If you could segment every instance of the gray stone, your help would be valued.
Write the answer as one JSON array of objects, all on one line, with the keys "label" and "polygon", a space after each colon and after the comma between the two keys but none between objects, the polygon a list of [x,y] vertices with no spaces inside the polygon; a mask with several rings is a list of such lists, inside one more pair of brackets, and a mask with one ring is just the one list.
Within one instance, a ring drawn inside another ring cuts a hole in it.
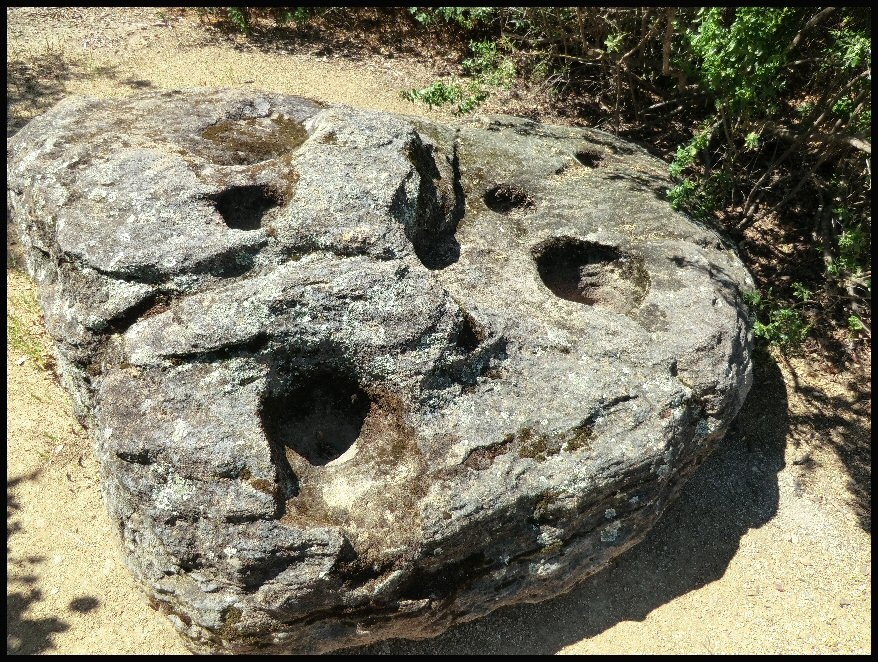
[{"label": "gray stone", "polygon": [[122,100],[66,99],[8,141],[8,201],[56,346],[60,374],[95,439],[108,509],[118,526],[129,566],[156,607],[168,615],[195,650],[324,652],[390,637],[422,638],[511,603],[540,601],[566,591],[642,538],[692,472],[722,437],[749,390],[751,341],[740,293],[753,282],[726,242],[714,231],[672,210],[664,198],[666,164],[602,131],[544,125],[508,117],[480,117],[454,126],[251,91],[163,91]]}]

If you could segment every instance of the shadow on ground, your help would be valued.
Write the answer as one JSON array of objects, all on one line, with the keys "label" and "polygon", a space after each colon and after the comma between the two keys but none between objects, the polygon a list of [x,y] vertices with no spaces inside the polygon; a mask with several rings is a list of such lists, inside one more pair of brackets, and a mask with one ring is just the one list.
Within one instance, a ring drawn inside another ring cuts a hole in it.
[{"label": "shadow on ground", "polygon": [[[19,513],[21,506],[15,492],[16,488],[23,483],[38,478],[39,470],[7,481],[7,654],[37,654],[51,651],[55,648],[54,635],[69,630],[70,624],[58,617],[35,617],[28,613],[45,597],[38,587],[39,577],[30,571],[47,560],[41,556],[15,557],[10,541],[17,535],[24,533],[24,524]],[[100,601],[91,595],[74,599],[69,606],[70,610],[80,612],[90,611],[100,606]]]},{"label": "shadow on ground", "polygon": [[102,79],[116,80],[136,92],[155,88],[150,80],[132,78],[120,79],[119,67],[111,66],[88,67],[80,60],[59,48],[54,48],[47,44],[43,51],[29,54],[25,57],[7,61],[7,138],[11,137],[33,118],[45,112],[68,94],[67,86],[70,81],[76,79]]},{"label": "shadow on ground", "polygon": [[787,363],[787,368],[793,379],[793,387],[800,400],[800,405],[791,417],[791,440],[794,446],[804,452],[794,463],[801,468],[797,476],[797,486],[802,487],[807,486],[811,474],[817,463],[813,451],[827,447],[836,454],[844,466],[848,477],[846,486],[849,496],[848,503],[858,518],[860,527],[871,533],[871,381],[867,373],[852,373],[846,385],[847,392],[833,394],[822,388],[820,380],[809,380],[808,384],[802,383],[793,365]]},{"label": "shadow on ground", "polygon": [[255,48],[265,53],[296,53],[325,58],[342,58],[352,61],[359,61],[371,56],[393,57],[428,58],[432,54],[441,54],[446,58],[461,59],[467,51],[467,41],[460,30],[453,24],[439,22],[426,26],[418,23],[407,8],[399,7],[313,8],[303,21],[279,24],[264,9],[251,15],[252,31],[243,39],[240,29],[234,22],[223,18],[223,12],[209,12],[201,17],[205,34],[228,41],[237,50]]},{"label": "shadow on ground", "polygon": [[777,513],[779,498],[777,475],[784,467],[784,453],[789,422],[786,388],[778,366],[767,359],[756,364],[754,385],[741,413],[717,452],[703,464],[645,540],[618,559],[612,566],[565,595],[537,605],[520,605],[499,610],[481,620],[459,626],[435,639],[422,641],[393,640],[347,651],[353,653],[433,654],[439,650],[445,654],[551,654],[568,645],[599,634],[622,621],[642,621],[654,609],[722,577],[748,529],[761,527]]}]

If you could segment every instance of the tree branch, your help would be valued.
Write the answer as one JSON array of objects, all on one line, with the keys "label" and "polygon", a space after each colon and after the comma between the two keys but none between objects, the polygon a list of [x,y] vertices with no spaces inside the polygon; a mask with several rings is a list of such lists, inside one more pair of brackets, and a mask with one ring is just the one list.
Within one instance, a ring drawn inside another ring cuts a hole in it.
[{"label": "tree branch", "polygon": [[[813,140],[821,143],[838,145],[842,144],[846,144],[866,153],[871,154],[871,143],[863,138],[852,135],[835,133],[812,133],[807,140]],[[767,124],[766,129],[782,138],[789,140],[795,140],[799,135],[788,128],[783,126],[771,124]]]},{"label": "tree branch", "polygon": [[[633,48],[623,55],[620,60],[620,64],[627,64],[627,61],[640,50],[655,33],[659,25],[659,21],[655,21],[648,31],[643,36],[639,42]],[[645,11],[650,12],[649,8]]]},{"label": "tree branch", "polygon": [[663,42],[663,49],[662,72],[663,75],[669,75],[670,71],[670,61],[672,41],[674,30],[674,20],[676,9],[672,7],[667,9],[667,18],[666,29]]},{"label": "tree branch", "polygon": [[[776,168],[795,152],[798,147],[815,133],[817,128],[826,118],[837,101],[862,78],[869,74],[869,72],[862,72],[853,78],[824,105],[821,113],[817,119],[808,123],[808,127],[805,132],[796,136],[788,149],[768,167],[754,185],[744,204],[743,214],[745,222],[752,210],[754,197],[758,189]],[[819,105],[811,117],[821,108]]]},{"label": "tree branch", "polygon": [[830,14],[835,11],[836,7],[827,7],[822,10],[810,18],[795,36],[787,49],[788,52],[796,48],[806,31],[826,18]]}]

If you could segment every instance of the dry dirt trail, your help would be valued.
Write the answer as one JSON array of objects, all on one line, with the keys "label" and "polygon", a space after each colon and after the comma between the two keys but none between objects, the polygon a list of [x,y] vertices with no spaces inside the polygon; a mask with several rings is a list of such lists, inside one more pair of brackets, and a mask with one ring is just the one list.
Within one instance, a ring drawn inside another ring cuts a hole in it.
[{"label": "dry dirt trail", "polygon": [[[389,641],[357,652],[442,654],[515,653],[871,653],[871,576],[870,487],[871,383],[866,372],[834,372],[801,359],[788,361],[759,356],[754,388],[732,431],[643,543],[618,559],[611,568],[566,595],[542,604],[507,608],[427,642]],[[125,568],[115,535],[101,499],[97,466],[86,434],[72,417],[69,400],[46,365],[48,344],[31,281],[7,259],[7,653],[185,653],[170,623],[150,609]],[[180,18],[150,9],[21,9],[7,9],[7,136],[65,95],[123,96],[146,89],[204,86],[252,87],[388,111],[444,117],[400,99],[399,90],[427,84],[445,72],[437,65],[399,56],[333,56],[280,45],[262,46],[200,27],[193,11]]]}]

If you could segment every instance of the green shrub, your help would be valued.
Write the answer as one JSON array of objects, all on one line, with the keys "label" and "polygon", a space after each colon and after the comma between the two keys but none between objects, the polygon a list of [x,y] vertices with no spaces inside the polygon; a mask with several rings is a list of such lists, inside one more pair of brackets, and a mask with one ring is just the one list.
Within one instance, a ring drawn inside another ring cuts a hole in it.
[{"label": "green shrub", "polygon": [[471,30],[478,24],[490,22],[496,15],[496,8],[490,7],[439,7],[429,8],[410,7],[409,11],[414,19],[423,26],[428,27],[437,23],[455,24],[466,30]]},{"label": "green shrub", "polygon": [[511,59],[499,52],[497,43],[490,40],[483,40],[470,42],[470,49],[473,53],[473,57],[465,59],[462,64],[465,71],[470,74],[475,76],[481,84],[497,87],[509,87],[516,74],[515,66]]},{"label": "green shrub", "polygon": [[401,92],[402,98],[414,102],[420,102],[425,104],[432,109],[434,107],[439,107],[460,101],[464,95],[463,89],[458,83],[452,83],[448,84],[441,81],[437,81],[424,88],[405,90]]},{"label": "green shrub", "polygon": [[[490,96],[490,88],[509,87],[516,75],[515,66],[510,58],[498,51],[498,43],[490,40],[471,41],[469,46],[474,56],[464,60],[462,66],[472,77],[465,86],[455,82],[449,83],[438,81],[424,88],[402,91],[402,97],[410,101],[425,103],[430,107],[446,105],[452,103],[457,103],[455,113],[466,114],[474,110]],[[499,46],[508,48],[508,42],[500,42]]]},{"label": "green shrub", "polygon": [[744,299],[751,311],[753,333],[756,338],[785,352],[794,353],[800,351],[813,326],[796,306],[812,302],[814,293],[800,283],[793,283],[794,297],[800,299],[799,303],[782,301],[776,298],[771,288],[764,294],[758,291],[744,292]]}]

